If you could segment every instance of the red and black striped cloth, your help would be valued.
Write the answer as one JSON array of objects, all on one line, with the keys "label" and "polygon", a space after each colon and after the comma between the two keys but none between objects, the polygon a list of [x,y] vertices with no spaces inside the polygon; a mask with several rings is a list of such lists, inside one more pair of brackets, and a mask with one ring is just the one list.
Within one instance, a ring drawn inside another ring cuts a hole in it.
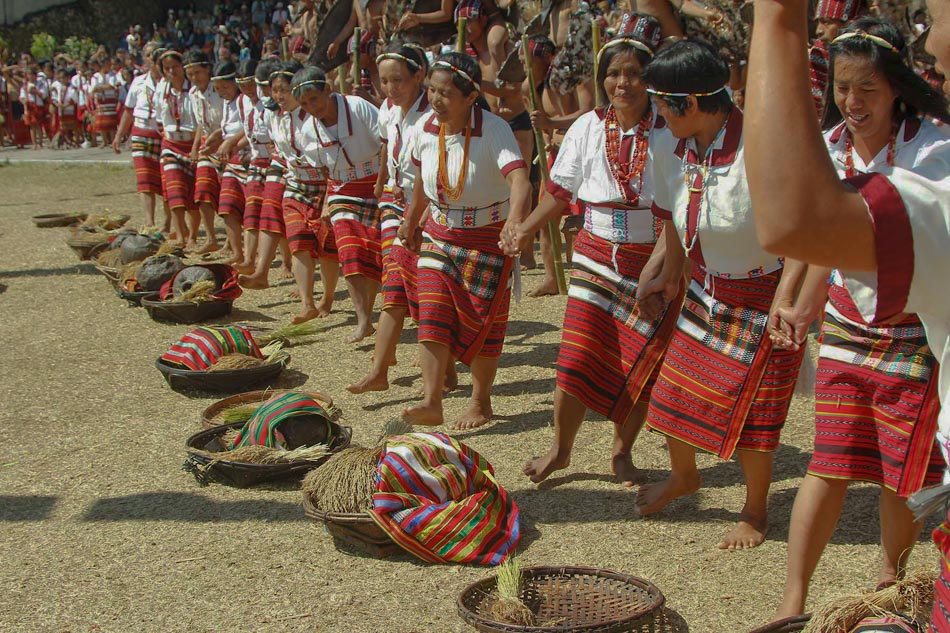
[{"label": "red and black striped cloth", "polygon": [[382,282],[381,233],[381,220],[378,202],[373,192],[378,175],[374,174],[361,179],[345,183],[329,182],[328,187],[326,210],[332,224],[339,256],[342,272],[345,277],[359,275],[377,282]]},{"label": "red and black striped cloth", "polygon": [[130,137],[130,145],[136,177],[137,192],[150,193],[159,195],[163,193],[161,170],[161,150],[162,140],[161,136],[157,131],[137,128],[133,128]]},{"label": "red and black striped cloth", "polygon": [[170,209],[175,210],[192,210],[197,208],[194,195],[195,183],[195,170],[190,161],[191,145],[190,141],[179,142],[164,138],[162,142],[161,164],[165,199]]},{"label": "red and black striped cloth", "polygon": [[418,298],[416,286],[417,280],[418,255],[404,247],[395,237],[403,215],[403,209],[393,199],[391,192],[386,192],[380,200],[381,222],[381,251],[383,267],[383,280],[382,284],[383,308],[407,308],[410,316],[414,321],[418,321]]}]

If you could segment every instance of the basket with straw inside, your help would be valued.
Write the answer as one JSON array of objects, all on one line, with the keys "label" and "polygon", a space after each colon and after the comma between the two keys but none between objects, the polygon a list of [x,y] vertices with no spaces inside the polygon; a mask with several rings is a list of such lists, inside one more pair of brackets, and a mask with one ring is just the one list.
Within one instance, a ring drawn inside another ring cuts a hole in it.
[{"label": "basket with straw inside", "polygon": [[[283,393],[284,390],[265,389],[256,391],[247,392],[225,398],[210,405],[199,414],[199,422],[203,428],[211,428],[225,424],[232,424],[249,420],[260,407],[275,394]],[[334,402],[333,398],[319,391],[309,388],[303,392],[320,402],[332,421],[337,422],[343,417],[343,411]]]}]

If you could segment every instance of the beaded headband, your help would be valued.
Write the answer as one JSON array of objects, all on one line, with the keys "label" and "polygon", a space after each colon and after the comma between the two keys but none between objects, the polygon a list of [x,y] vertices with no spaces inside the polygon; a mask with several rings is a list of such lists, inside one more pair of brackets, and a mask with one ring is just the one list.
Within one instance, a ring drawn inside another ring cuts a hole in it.
[{"label": "beaded headband", "polygon": [[399,53],[390,52],[379,55],[376,59],[377,66],[382,61],[389,59],[392,60],[401,61],[407,64],[409,67],[418,71],[421,67],[418,62]]},{"label": "beaded headband", "polygon": [[269,80],[272,81],[279,76],[285,77],[291,79],[293,78],[294,74],[289,71],[283,70],[278,70],[273,72],[269,76]]},{"label": "beaded headband", "polygon": [[868,33],[864,31],[858,30],[859,31],[850,32],[839,35],[832,42],[833,44],[857,37],[863,39],[867,40],[880,47],[891,51],[899,55],[900,51],[892,44],[883,38]]},{"label": "beaded headband", "polygon": [[169,57],[174,57],[180,61],[183,57],[181,53],[177,51],[173,50],[166,50],[159,55],[159,61],[163,60]]},{"label": "beaded headband", "polygon": [[654,54],[650,47],[635,38],[620,36],[611,40],[602,46],[598,54],[598,61],[601,59],[605,51],[614,46],[624,43],[628,44],[652,57]]},{"label": "beaded headband", "polygon": [[326,85],[326,80],[307,80],[293,86],[292,90],[294,94],[300,94],[302,88],[309,86],[317,86]]},{"label": "beaded headband", "polygon": [[471,84],[476,90],[479,89],[478,85],[468,73],[446,61],[441,60],[436,62],[432,65],[433,70],[438,69],[449,70],[462,78]]},{"label": "beaded headband", "polygon": [[646,89],[648,93],[658,96],[665,97],[687,97],[691,96],[696,97],[702,97],[715,95],[726,90],[726,85],[713,91],[700,93],[665,92],[649,88]]},{"label": "beaded headband", "polygon": [[207,62],[195,62],[191,63],[188,63],[183,66],[186,70],[193,67],[210,67],[211,64]]},{"label": "beaded headband", "polygon": [[251,83],[252,81],[256,82],[257,81],[255,77],[253,76],[249,76],[247,77],[237,78],[236,81],[239,84],[244,84]]},{"label": "beaded headband", "polygon": [[212,81],[216,81],[235,80],[236,76],[236,72],[223,75],[213,76],[211,78]]}]

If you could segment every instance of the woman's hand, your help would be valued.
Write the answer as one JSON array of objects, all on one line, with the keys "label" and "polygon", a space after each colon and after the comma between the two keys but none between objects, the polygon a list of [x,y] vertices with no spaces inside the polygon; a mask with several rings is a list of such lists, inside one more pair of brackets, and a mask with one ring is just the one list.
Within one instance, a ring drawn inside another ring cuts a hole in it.
[{"label": "woman's hand", "polygon": [[505,223],[500,235],[499,246],[507,256],[514,257],[518,256],[524,251],[530,249],[533,243],[533,235],[524,231],[520,222],[510,220]]},{"label": "woman's hand", "polygon": [[535,129],[548,130],[554,129],[550,119],[544,111],[540,110],[535,110],[530,113],[530,116],[532,125]]},{"label": "woman's hand", "polygon": [[397,30],[403,30],[412,28],[420,24],[417,14],[412,13],[408,13],[400,20],[398,25]]},{"label": "woman's hand", "polygon": [[397,231],[397,237],[406,249],[416,253],[420,251],[422,239],[422,231],[421,227],[410,228],[408,223],[404,220],[400,225]]}]

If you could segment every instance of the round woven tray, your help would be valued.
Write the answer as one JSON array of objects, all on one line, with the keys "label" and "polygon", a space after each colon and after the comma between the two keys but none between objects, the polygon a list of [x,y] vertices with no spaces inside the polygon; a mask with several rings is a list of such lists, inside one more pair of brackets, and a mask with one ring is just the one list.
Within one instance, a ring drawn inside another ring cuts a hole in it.
[{"label": "round woven tray", "polygon": [[87,214],[67,214],[57,213],[55,214],[45,214],[32,216],[32,220],[36,227],[41,228],[48,228],[72,226],[86,220]]},{"label": "round woven tray", "polygon": [[278,352],[277,360],[269,364],[251,368],[209,372],[188,370],[169,364],[160,358],[156,360],[156,367],[162,374],[169,386],[174,390],[193,390],[214,392],[233,393],[244,391],[254,385],[276,378],[290,362],[290,356],[286,351]]},{"label": "round woven tray", "polygon": [[367,513],[325,513],[316,507],[309,495],[303,494],[303,501],[304,512],[307,517],[324,524],[328,532],[333,538],[335,546],[345,553],[353,549],[377,558],[387,558],[400,551],[400,547],[374,522]]},{"label": "round woven tray", "polygon": [[[203,428],[214,428],[222,423],[214,419],[225,410],[242,405],[257,404],[262,404],[275,395],[285,393],[292,390],[279,389],[266,389],[243,393],[228,397],[218,401],[205,408],[199,416],[199,422]],[[306,394],[323,404],[325,408],[335,408],[333,398],[318,391],[308,389],[307,391],[295,390]],[[331,414],[331,419],[335,421],[339,420],[339,414],[335,417]]]},{"label": "round woven tray", "polygon": [[752,630],[750,633],[796,633],[804,630],[811,618],[811,614],[796,616],[775,621]]},{"label": "round woven tray", "polygon": [[153,320],[168,323],[193,324],[225,316],[231,313],[233,305],[233,300],[213,300],[197,302],[187,302],[161,301],[157,292],[142,298],[141,303]]},{"label": "round woven tray", "polygon": [[109,237],[102,234],[80,232],[86,235],[91,235],[95,237],[87,237],[79,236],[71,237],[66,240],[67,245],[74,251],[81,261],[91,260],[96,258],[101,252],[107,248],[110,242]]},{"label": "round woven tray", "polygon": [[155,294],[154,291],[138,291],[134,292],[128,291],[119,286],[116,290],[117,294],[120,298],[125,299],[131,307],[141,307],[143,298]]},{"label": "round woven tray", "polygon": [[[208,464],[212,459],[207,455],[190,452],[183,468],[193,473],[199,484],[203,485],[212,482],[243,488],[264,482],[298,478],[322,464],[335,452],[345,449],[351,444],[352,429],[330,421],[334,438],[330,444],[328,456],[315,460],[299,460],[277,464],[258,464],[221,460],[206,470],[201,471],[195,466]],[[243,427],[245,423],[239,422],[203,430],[191,436],[186,442],[187,449],[198,449],[214,453],[225,450],[219,439],[226,431]]]},{"label": "round woven tray", "polygon": [[651,622],[660,611],[665,599],[658,588],[646,580],[608,570],[584,567],[530,567],[522,570],[523,588],[521,599],[536,615],[539,626],[520,626],[495,621],[489,614],[496,591],[496,577],[490,577],[467,586],[457,600],[458,612],[464,620],[479,631],[490,633],[530,632],[535,633],[623,633],[639,631],[641,626]]},{"label": "round woven tray", "polygon": [[95,266],[97,270],[107,278],[115,290],[119,289],[120,278],[118,269],[105,266],[97,263]]}]

